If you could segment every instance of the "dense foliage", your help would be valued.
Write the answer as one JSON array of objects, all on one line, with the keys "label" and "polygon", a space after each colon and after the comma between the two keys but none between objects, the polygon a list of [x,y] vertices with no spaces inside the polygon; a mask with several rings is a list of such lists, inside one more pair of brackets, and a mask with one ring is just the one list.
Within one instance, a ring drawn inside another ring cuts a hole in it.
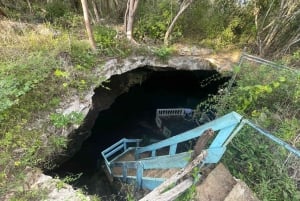
[{"label": "dense foliage", "polygon": [[51,160],[54,153],[60,152],[67,147],[68,140],[62,135],[50,135],[47,139],[45,134],[51,125],[54,129],[63,130],[72,125],[79,124],[83,119],[83,114],[75,112],[65,115],[56,112],[55,110],[63,100],[74,93],[79,95],[84,94],[84,90],[88,88],[95,83],[95,78],[91,69],[96,65],[97,61],[94,54],[92,54],[86,41],[81,39],[77,33],[66,32],[64,29],[60,29],[58,35],[47,25],[33,26],[22,23],[2,21],[1,40],[0,50],[1,54],[0,63],[0,96],[2,100],[0,106],[0,197],[15,191],[15,197],[11,200],[39,200],[46,196],[47,192],[42,189],[39,192],[28,190],[28,186],[24,185],[25,169],[28,166],[43,167],[48,169],[53,167]]},{"label": "dense foliage", "polygon": [[[173,17],[175,16],[178,5],[174,0],[168,1],[170,0],[165,0],[161,1],[156,1],[152,2],[146,1],[141,2],[138,13],[137,12],[136,26],[134,30],[135,37],[140,41],[147,42],[145,43],[152,41],[157,42],[162,41],[167,30],[170,24]],[[182,29],[180,24],[175,26],[173,31],[173,35],[172,35],[174,39],[178,38],[182,36]],[[153,12],[147,12],[151,10]]]},{"label": "dense foliage", "polygon": [[[132,53],[149,54],[148,48],[133,47],[120,32],[104,24],[108,22],[122,22],[126,6],[126,1],[118,0],[97,0],[89,1],[91,22],[93,23],[94,35],[97,45],[97,52],[92,52],[87,42],[83,22],[80,0],[40,0],[15,1],[0,0],[0,9],[8,16],[11,21],[0,19],[0,131],[0,196],[14,192],[15,196],[11,200],[40,200],[45,198],[47,191],[29,191],[23,184],[26,166],[35,166],[51,169],[53,164],[44,162],[51,160],[52,154],[60,152],[67,147],[68,141],[63,135],[48,135],[48,125],[60,133],[68,127],[83,121],[83,114],[79,113],[62,114],[55,111],[64,100],[74,93],[81,97],[90,86],[102,80],[94,77],[94,69],[101,67],[101,63],[109,57],[124,57]],[[179,19],[171,35],[171,42],[190,43],[197,46],[207,46],[217,49],[228,47],[249,47],[249,51],[276,59],[282,58],[281,62],[299,68],[300,54],[299,47],[300,35],[299,18],[300,1],[278,0],[254,0],[242,5],[230,0],[202,1],[194,2]],[[199,108],[212,107],[221,115],[234,110],[238,112],[274,133],[279,137],[299,148],[299,132],[300,79],[298,71],[291,71],[262,66],[257,66],[249,62],[237,68],[235,84],[230,91],[220,90],[220,95],[211,97],[211,102],[201,104]],[[262,200],[299,200],[299,194],[291,177],[291,165],[299,162],[279,147],[260,137],[257,133],[253,133],[250,128],[244,128],[231,144],[223,161],[234,175],[246,181]],[[160,44],[180,5],[178,0],[141,0],[136,16],[134,34],[138,42],[155,45]],[[155,47],[151,53],[164,60],[174,51],[169,47]],[[192,188],[185,198],[189,199],[194,193]]]},{"label": "dense foliage", "polygon": [[[256,65],[251,62],[244,62],[242,66],[236,67],[236,79],[232,88],[229,91],[228,86],[221,90],[219,95],[212,96],[208,103],[203,103],[199,105],[199,110],[205,108],[217,111],[220,116],[232,111],[236,111],[274,134],[294,146],[300,148],[299,132],[300,130],[300,71],[296,69],[293,70],[282,67],[263,65]],[[249,127],[244,127],[230,144],[223,160],[234,176],[243,180],[255,191],[261,200],[299,200],[300,196],[299,186],[297,187],[297,183],[298,177],[294,175],[300,164],[300,159],[290,154],[280,146],[276,144]]]}]

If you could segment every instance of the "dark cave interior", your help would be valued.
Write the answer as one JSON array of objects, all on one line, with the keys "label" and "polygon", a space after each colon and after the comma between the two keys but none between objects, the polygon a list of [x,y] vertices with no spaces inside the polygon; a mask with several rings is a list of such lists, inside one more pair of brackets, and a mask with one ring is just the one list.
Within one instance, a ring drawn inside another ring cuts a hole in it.
[{"label": "dark cave interior", "polygon": [[[158,134],[155,122],[155,117],[156,109],[161,108],[175,108],[179,107],[188,108],[196,108],[197,104],[206,99],[209,94],[216,94],[218,90],[229,78],[223,77],[215,71],[206,71],[202,70],[188,71],[171,69],[149,68],[145,67],[134,70],[134,73],[147,73],[147,78],[141,83],[130,87],[127,93],[124,93],[117,97],[108,110],[100,111],[91,132],[91,136],[83,143],[81,148],[74,156],[54,170],[50,175],[57,175],[61,177],[71,174],[77,174],[82,173],[82,176],[71,184],[75,187],[85,187],[89,194],[106,195],[113,193],[112,188],[102,186],[108,182],[102,169],[97,167],[100,160],[101,164],[101,151],[108,147],[122,138],[138,138],[142,139],[149,138],[158,139],[163,139],[163,136]],[[114,76],[110,79],[122,79],[123,74]]]}]

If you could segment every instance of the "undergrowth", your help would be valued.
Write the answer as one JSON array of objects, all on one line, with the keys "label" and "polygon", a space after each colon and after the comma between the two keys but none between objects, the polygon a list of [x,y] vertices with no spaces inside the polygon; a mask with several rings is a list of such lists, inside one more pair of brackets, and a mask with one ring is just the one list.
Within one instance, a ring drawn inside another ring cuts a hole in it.
[{"label": "undergrowth", "polygon": [[[51,169],[53,164],[47,162],[51,161],[53,154],[62,152],[67,146],[68,140],[64,135],[60,135],[59,129],[64,129],[72,125],[81,123],[83,119],[83,114],[75,112],[64,115],[59,114],[55,111],[61,104],[64,100],[73,95],[77,95],[80,99],[84,95],[85,91],[95,84],[98,84],[104,79],[95,75],[94,70],[96,66],[100,66],[102,62],[100,57],[90,51],[87,40],[82,40],[77,33],[74,34],[63,29],[55,30],[50,24],[34,26],[27,24],[22,24],[22,28],[19,33],[11,30],[4,32],[1,29],[1,34],[0,50],[1,54],[0,61],[0,131],[0,197],[13,193],[12,200],[40,200],[44,199],[46,195],[25,189],[23,181],[26,176],[24,170],[27,166]],[[57,132],[53,133],[49,132],[49,127],[54,127]]]},{"label": "undergrowth", "polygon": [[[262,65],[255,65],[254,63],[244,62],[243,65],[235,68],[236,78],[231,88],[227,86],[220,90],[218,95],[211,96],[207,102],[201,103],[198,107],[199,112],[207,110],[217,111],[219,116],[235,111],[279,137],[299,149],[300,145],[299,135],[300,127],[300,74],[298,70],[290,70]],[[290,154],[280,146],[262,136],[251,128],[244,127],[229,145],[227,150],[222,160],[226,165],[234,176],[245,181],[254,191],[261,200],[300,200],[300,192],[296,182],[300,178],[295,178],[294,174],[297,170],[290,164],[300,164],[300,159],[296,157],[290,157]]]}]

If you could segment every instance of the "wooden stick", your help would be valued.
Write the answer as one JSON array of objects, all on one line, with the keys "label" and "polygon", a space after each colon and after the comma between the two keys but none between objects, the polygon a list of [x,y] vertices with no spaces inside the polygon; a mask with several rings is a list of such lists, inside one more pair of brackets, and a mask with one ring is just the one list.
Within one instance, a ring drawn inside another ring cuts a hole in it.
[{"label": "wooden stick", "polygon": [[214,135],[214,132],[211,128],[205,131],[204,132],[198,139],[194,147],[194,152],[192,156],[193,156],[192,159],[193,159],[200,154],[203,149],[204,151],[204,149],[208,142]]},{"label": "wooden stick", "polygon": [[[174,185],[176,185],[176,182],[181,179],[186,175],[193,170],[194,167],[201,163],[206,156],[208,151],[204,150],[192,161],[183,169],[179,171],[172,176],[159,186],[156,188],[151,192],[144,197],[145,198],[140,199],[140,201],[145,201],[162,200],[158,198],[161,198],[162,194],[167,193],[168,193],[168,191],[165,191]],[[184,186],[190,183],[188,182],[185,180]],[[178,193],[183,193],[178,191],[177,198],[180,194]],[[182,187],[183,184],[178,184]]]}]

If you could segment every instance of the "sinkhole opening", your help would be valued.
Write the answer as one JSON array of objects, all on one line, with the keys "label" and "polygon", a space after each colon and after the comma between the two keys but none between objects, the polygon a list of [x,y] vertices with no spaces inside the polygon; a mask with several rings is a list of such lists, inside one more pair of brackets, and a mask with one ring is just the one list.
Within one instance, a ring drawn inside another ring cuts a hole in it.
[{"label": "sinkhole opening", "polygon": [[[95,105],[109,105],[108,109],[99,111],[97,118],[91,131],[91,135],[87,140],[83,142],[80,150],[70,159],[61,165],[50,174],[57,175],[62,178],[68,175],[82,174],[79,178],[71,183],[73,186],[83,188],[90,194],[94,194],[102,196],[108,196],[119,191],[109,183],[102,167],[98,164],[103,162],[101,155],[101,151],[123,138],[161,140],[165,138],[159,130],[155,122],[156,109],[165,108],[188,108],[195,109],[200,102],[206,100],[209,94],[216,94],[220,86],[227,82],[230,77],[222,77],[217,71],[199,70],[188,71],[186,70],[177,70],[170,68],[143,67],[120,75],[116,75],[112,76],[109,82],[105,83],[105,87],[100,87],[95,90],[95,94],[93,100]],[[182,131],[179,123],[174,123],[172,136]],[[111,103],[103,103],[106,101],[111,101]]]}]

